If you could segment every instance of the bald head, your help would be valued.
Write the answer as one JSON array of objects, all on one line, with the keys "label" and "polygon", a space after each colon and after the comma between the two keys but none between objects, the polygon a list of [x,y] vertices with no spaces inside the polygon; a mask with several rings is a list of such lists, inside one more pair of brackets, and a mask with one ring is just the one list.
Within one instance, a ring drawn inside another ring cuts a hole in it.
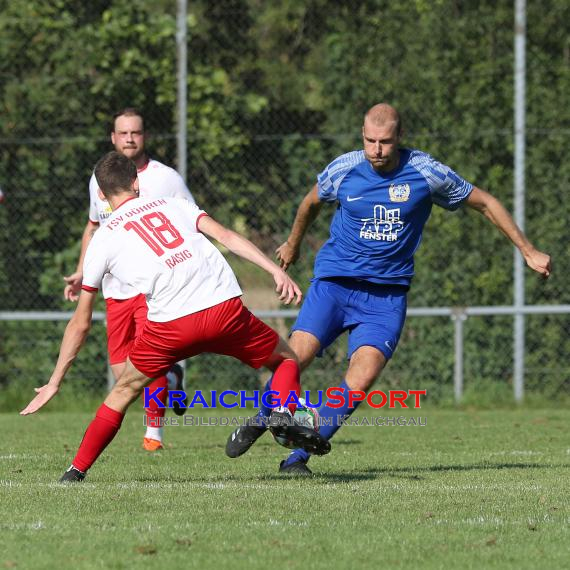
[{"label": "bald head", "polygon": [[371,125],[378,127],[390,126],[392,124],[396,124],[396,132],[398,136],[401,134],[401,120],[398,111],[390,105],[383,103],[375,105],[368,110],[364,118],[364,124],[368,123]]},{"label": "bald head", "polygon": [[372,166],[377,172],[389,172],[398,166],[399,162],[399,147],[401,132],[401,128],[400,117],[396,109],[387,104],[376,104],[366,113],[362,130],[364,148],[365,156]]}]

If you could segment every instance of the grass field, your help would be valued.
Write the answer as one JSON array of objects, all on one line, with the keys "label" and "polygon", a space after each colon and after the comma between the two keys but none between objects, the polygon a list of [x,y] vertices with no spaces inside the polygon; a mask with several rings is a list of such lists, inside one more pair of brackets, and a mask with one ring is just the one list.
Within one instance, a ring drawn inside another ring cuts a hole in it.
[{"label": "grass field", "polygon": [[[570,568],[570,411],[559,410],[436,411],[422,408],[421,415],[427,418],[426,427],[345,427],[336,437],[331,455],[310,462],[316,476],[308,481],[278,476],[276,467],[285,454],[266,434],[247,455],[233,461],[225,457],[223,449],[230,427],[166,427],[167,450],[151,456],[139,448],[142,435],[142,412],[131,409],[120,433],[81,485],[65,486],[56,482],[71,460],[91,414],[47,413],[25,418],[3,413],[0,417],[3,444],[0,453],[0,568],[245,568],[252,569],[421,568]],[[360,410],[359,416],[373,416],[371,410]]]}]

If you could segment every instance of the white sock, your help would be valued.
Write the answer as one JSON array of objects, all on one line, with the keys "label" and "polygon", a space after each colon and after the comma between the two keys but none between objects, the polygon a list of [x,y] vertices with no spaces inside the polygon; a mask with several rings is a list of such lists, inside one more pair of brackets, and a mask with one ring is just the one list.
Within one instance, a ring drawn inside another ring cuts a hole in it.
[{"label": "white sock", "polygon": [[145,437],[146,438],[153,439],[162,442],[163,428],[161,427],[155,427],[147,426]]}]

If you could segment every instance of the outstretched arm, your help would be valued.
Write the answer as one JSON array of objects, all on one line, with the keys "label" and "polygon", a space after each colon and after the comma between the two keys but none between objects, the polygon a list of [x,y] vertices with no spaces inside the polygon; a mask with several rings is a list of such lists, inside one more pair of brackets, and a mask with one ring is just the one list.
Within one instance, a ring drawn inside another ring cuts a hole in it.
[{"label": "outstretched arm", "polygon": [[83,232],[80,255],[75,272],[68,276],[64,276],[63,278],[66,283],[64,290],[64,299],[71,301],[77,301],[80,294],[83,275],[83,262],[87,248],[95,232],[99,227],[99,223],[88,220]]},{"label": "outstretched arm", "polygon": [[235,254],[259,266],[273,276],[276,286],[276,291],[281,301],[288,305],[295,298],[295,305],[300,303],[302,296],[302,292],[296,283],[279,267],[264,254],[250,241],[246,238],[220,224],[208,216],[201,216],[198,221],[198,229],[203,233],[215,239]]},{"label": "outstretched arm", "polygon": [[48,383],[40,388],[35,388],[37,395],[19,414],[24,415],[32,414],[37,411],[51,400],[59,390],[59,387],[67,372],[80,350],[86,338],[91,326],[92,314],[96,296],[96,292],[90,292],[82,291],[77,307],[66,328],[61,344],[59,356],[56,365]]},{"label": "outstretched arm", "polygon": [[276,250],[276,254],[282,268],[285,270],[292,264],[296,262],[299,256],[301,243],[308,228],[318,215],[321,209],[323,203],[319,200],[317,185],[315,185],[302,201],[297,211],[290,234],[286,241]]},{"label": "outstretched arm", "polygon": [[549,255],[537,250],[518,227],[509,213],[503,206],[500,201],[487,192],[476,187],[474,187],[471,193],[465,202],[467,206],[476,210],[483,214],[519,249],[529,267],[546,278],[550,277],[551,269],[551,260]]}]

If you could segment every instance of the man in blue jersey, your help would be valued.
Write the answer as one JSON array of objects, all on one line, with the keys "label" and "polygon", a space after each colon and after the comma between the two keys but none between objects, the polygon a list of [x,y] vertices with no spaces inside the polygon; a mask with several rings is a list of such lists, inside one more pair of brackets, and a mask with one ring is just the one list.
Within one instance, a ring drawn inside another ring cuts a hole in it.
[{"label": "man in blue jersey", "polygon": [[[325,419],[332,418],[332,425],[323,424],[319,432],[329,440],[339,428],[338,418],[352,414],[358,405],[349,406],[348,392],[352,390],[368,391],[393,354],[399,340],[406,314],[406,297],[414,272],[414,254],[420,244],[423,230],[434,203],[450,211],[465,205],[482,213],[509,238],[521,252],[528,266],[546,278],[550,275],[550,257],[535,248],[516,225],[509,213],[496,198],[466,181],[449,168],[422,151],[400,147],[401,121],[397,110],[386,104],[377,104],[366,113],[362,130],[364,149],[342,155],[329,164],[318,177],[317,183],[302,201],[287,241],[277,249],[277,256],[284,270],[297,260],[303,236],[325,202],[334,203],[338,206],[330,227],[330,237],[317,254],[312,282],[291,334],[290,344],[304,369],[343,332],[349,331],[348,355],[349,361],[348,371],[336,394],[343,393],[345,405],[340,408],[323,405],[318,413]],[[227,456],[236,457],[246,452],[267,429],[259,419],[268,415],[270,410],[262,409],[260,414],[230,436],[226,449]],[[310,455],[302,450],[294,450],[280,466],[280,471],[297,475],[311,475],[307,465]]]}]

